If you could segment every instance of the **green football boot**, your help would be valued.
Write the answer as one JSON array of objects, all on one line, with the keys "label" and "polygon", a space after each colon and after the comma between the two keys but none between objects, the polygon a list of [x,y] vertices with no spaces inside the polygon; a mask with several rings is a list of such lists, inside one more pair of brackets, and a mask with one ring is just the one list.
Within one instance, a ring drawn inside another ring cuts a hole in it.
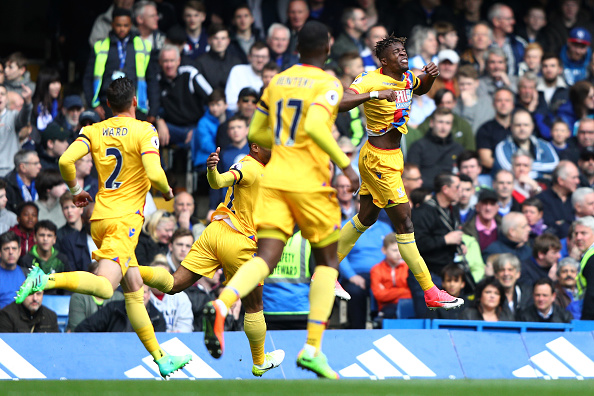
[{"label": "green football boot", "polygon": [[38,266],[34,266],[30,271],[27,277],[21,286],[15,298],[16,303],[19,304],[23,303],[27,296],[43,290],[48,281],[49,275],[45,274]]}]

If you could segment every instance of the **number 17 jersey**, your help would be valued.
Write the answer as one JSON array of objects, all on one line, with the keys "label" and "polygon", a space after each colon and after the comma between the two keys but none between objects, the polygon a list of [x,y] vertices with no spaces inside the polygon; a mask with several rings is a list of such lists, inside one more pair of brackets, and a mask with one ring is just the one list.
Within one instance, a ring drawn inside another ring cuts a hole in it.
[{"label": "number 17 jersey", "polygon": [[120,217],[124,215],[137,213],[143,216],[146,197],[151,185],[142,162],[142,155],[159,155],[159,143],[157,131],[151,124],[128,117],[119,116],[82,128],[77,140],[84,142],[88,146],[98,173],[99,187],[91,220],[114,218]]},{"label": "number 17 jersey", "polygon": [[265,89],[257,109],[268,116],[268,124],[274,136],[274,144],[271,159],[264,170],[264,176],[261,182],[261,186],[280,190],[298,192],[312,192],[330,188],[330,158],[310,137],[304,129],[305,122],[310,106],[322,106],[331,115],[325,128],[331,129],[338,112],[338,106],[343,94],[343,88],[339,80],[317,67],[303,64],[298,64],[274,76],[267,88]]}]

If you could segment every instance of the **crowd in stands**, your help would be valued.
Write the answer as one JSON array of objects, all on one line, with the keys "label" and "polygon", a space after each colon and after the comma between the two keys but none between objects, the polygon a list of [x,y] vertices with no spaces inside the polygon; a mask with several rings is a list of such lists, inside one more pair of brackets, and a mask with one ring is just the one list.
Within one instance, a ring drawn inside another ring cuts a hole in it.
[{"label": "crowd in stands", "polygon": [[[54,314],[42,305],[43,293],[35,293],[19,306],[12,301],[30,266],[37,265],[47,273],[97,269],[90,252],[97,249],[90,234],[91,205],[84,209],[75,206],[58,170],[58,160],[83,127],[111,117],[105,90],[113,80],[126,75],[135,82],[138,102],[137,118],[152,123],[158,132],[162,153],[173,153],[173,160],[161,161],[172,178],[181,171],[198,176],[190,191],[178,185],[172,212],[165,210],[158,196],[147,195],[146,218],[136,252],[140,265],[159,265],[175,272],[226,192],[209,188],[205,178],[207,156],[220,147],[219,172],[225,171],[250,151],[246,136],[261,93],[276,74],[298,63],[296,35],[307,20],[318,20],[330,26],[333,44],[325,70],[339,78],[345,90],[361,74],[382,66],[374,54],[375,43],[388,35],[405,36],[410,68],[418,76],[430,61],[438,65],[440,73],[428,95],[413,96],[407,135],[401,140],[405,161],[402,180],[411,205],[417,244],[437,285],[467,301],[463,310],[428,312],[421,289],[401,259],[390,222],[384,214],[360,239],[340,267],[340,281],[353,298],[348,303],[348,328],[365,328],[386,318],[397,318],[399,300],[412,298],[415,317],[558,322],[594,319],[594,204],[594,6],[591,1],[573,0],[546,1],[432,0],[403,1],[373,0],[152,1],[115,0],[96,17],[84,46],[88,46],[86,62],[39,62],[44,54],[0,53],[0,331],[57,331]],[[201,306],[215,298],[221,282],[221,272],[212,279],[203,278],[184,293],[171,296],[146,287],[144,300],[156,331],[201,331]],[[111,301],[76,294],[71,297],[68,331],[131,331],[121,294],[115,294]],[[308,293],[294,279],[282,290],[282,273],[275,273],[264,288],[265,315],[280,328],[301,328],[307,309],[296,303],[293,317],[277,317],[275,311],[290,312],[273,300],[284,293]],[[357,164],[359,147],[366,141],[364,112],[356,107],[338,115],[333,132],[342,150]],[[349,179],[337,172],[333,180],[345,222],[358,212],[358,199],[349,192]],[[94,197],[99,187],[90,154],[76,163],[78,183]],[[310,258],[284,254],[284,264],[309,270]],[[239,303],[226,322],[229,329],[241,329],[243,312]],[[208,209],[199,214],[195,198],[209,200]],[[294,251],[304,240],[296,233]]]}]

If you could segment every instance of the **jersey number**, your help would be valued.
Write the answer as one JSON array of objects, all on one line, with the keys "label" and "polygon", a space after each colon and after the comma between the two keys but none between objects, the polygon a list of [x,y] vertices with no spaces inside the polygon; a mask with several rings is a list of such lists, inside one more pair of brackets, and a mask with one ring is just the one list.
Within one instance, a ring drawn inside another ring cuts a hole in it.
[{"label": "jersey number", "polygon": [[105,189],[115,189],[120,188],[121,182],[115,182],[120,173],[122,169],[122,156],[120,151],[116,148],[111,147],[106,149],[106,157],[115,156],[116,162],[114,169],[108,178],[105,182]]},{"label": "jersey number", "polygon": [[303,101],[296,99],[289,99],[286,106],[288,108],[295,108],[291,123],[289,136],[287,140],[283,143],[280,141],[281,137],[282,127],[282,115],[284,104],[283,98],[276,103],[277,112],[276,117],[275,139],[277,145],[291,146],[294,144],[297,127],[299,123],[302,113],[302,109]]}]

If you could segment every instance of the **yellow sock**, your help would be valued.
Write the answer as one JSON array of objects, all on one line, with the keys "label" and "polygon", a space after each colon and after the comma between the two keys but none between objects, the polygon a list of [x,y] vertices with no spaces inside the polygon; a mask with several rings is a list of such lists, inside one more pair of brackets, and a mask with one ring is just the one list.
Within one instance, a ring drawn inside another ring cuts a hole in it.
[{"label": "yellow sock", "polygon": [[253,364],[260,365],[264,363],[265,357],[265,351],[264,347],[266,335],[266,324],[262,310],[256,313],[246,313],[244,319],[244,331],[249,341],[253,360]]},{"label": "yellow sock", "polygon": [[110,299],[113,295],[113,287],[107,278],[84,271],[76,271],[74,272],[67,272],[50,274],[45,289],[62,289],[83,294],[92,295],[105,299]]},{"label": "yellow sock", "polygon": [[143,301],[144,289],[142,288],[135,292],[124,293],[127,314],[133,328],[141,341],[149,353],[150,353],[156,361],[167,354],[161,349],[155,336],[154,329]]},{"label": "yellow sock", "polygon": [[400,253],[405,261],[424,291],[429,289],[434,286],[426,264],[420,254],[417,247],[414,237],[414,233],[410,233],[408,234],[397,234],[396,237]]},{"label": "yellow sock", "polygon": [[315,270],[315,282],[311,282],[309,295],[310,305],[310,312],[308,317],[307,332],[308,330],[307,344],[313,346],[316,350],[320,350],[323,333],[326,328],[328,319],[331,313],[335,298],[334,291],[335,283],[339,272],[335,269],[324,265],[318,265]]},{"label": "yellow sock", "polygon": [[354,246],[359,237],[366,231],[369,227],[363,225],[360,221],[357,214],[348,222],[341,228],[338,244],[338,257],[339,263],[347,256]]},{"label": "yellow sock", "polygon": [[243,264],[228,283],[219,296],[219,300],[223,301],[228,309],[240,298],[244,297],[250,293],[254,288],[270,274],[269,268],[265,261],[259,257],[254,257],[254,258]]},{"label": "yellow sock", "polygon": [[142,265],[138,267],[142,278],[144,283],[149,286],[157,289],[165,293],[171,292],[174,283],[174,279],[167,269],[159,266],[154,267],[146,266]]}]

